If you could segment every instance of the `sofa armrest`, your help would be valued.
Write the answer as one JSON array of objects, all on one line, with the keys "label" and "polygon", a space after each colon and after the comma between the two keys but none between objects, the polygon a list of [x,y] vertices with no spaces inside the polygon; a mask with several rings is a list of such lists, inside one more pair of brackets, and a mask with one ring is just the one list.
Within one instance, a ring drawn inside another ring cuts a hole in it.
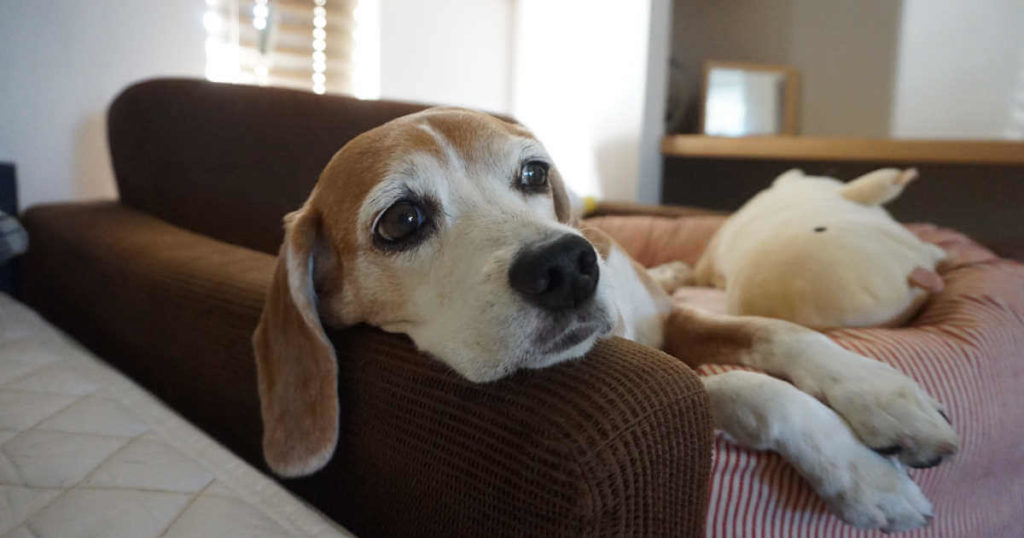
[{"label": "sofa armrest", "polygon": [[602,341],[584,359],[537,371],[527,371],[490,384],[472,384],[414,350],[405,338],[362,327],[333,334],[340,365],[342,438],[334,460],[325,471],[343,467],[347,480],[325,494],[350,499],[343,520],[357,535],[388,536],[703,536],[710,470],[711,428],[707,397],[698,378],[678,360],[653,349],[619,338]]},{"label": "sofa armrest", "polygon": [[174,408],[248,461],[259,461],[261,424],[250,338],[261,311],[264,293],[275,264],[272,256],[197,235],[114,202],[39,205],[24,212],[23,221],[31,239],[28,252],[20,259],[22,300]]},{"label": "sofa armrest", "polygon": [[[710,467],[711,426],[706,396],[697,377],[679,361],[652,349],[619,339],[604,340],[583,360],[482,385],[467,383],[441,364],[417,353],[407,338],[364,327],[330,333],[338,350],[341,406],[341,435],[335,457],[321,473],[285,484],[352,531],[367,536],[702,535]],[[263,469],[254,361],[249,343],[273,269],[274,257],[191,233],[112,202],[35,207],[24,216],[33,243],[24,261],[24,300],[243,457]]]}]

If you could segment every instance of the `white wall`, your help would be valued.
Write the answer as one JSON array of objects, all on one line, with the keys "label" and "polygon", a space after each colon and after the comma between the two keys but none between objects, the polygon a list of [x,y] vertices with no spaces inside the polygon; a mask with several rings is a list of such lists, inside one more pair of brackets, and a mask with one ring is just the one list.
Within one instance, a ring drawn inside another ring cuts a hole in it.
[{"label": "white wall", "polygon": [[[623,2],[610,0],[380,0],[380,97],[458,105],[511,114],[531,128],[547,147],[573,189],[582,194],[615,199],[657,201],[660,191],[661,160],[658,149],[662,133],[670,23],[670,0]],[[652,64],[663,68],[647,71],[648,56]]]},{"label": "white wall", "polygon": [[988,0],[984,2],[968,2],[961,0],[904,0],[904,6],[891,135],[899,137],[944,138],[1024,138],[1024,118],[1013,114],[1024,115],[1024,3],[1020,0]]},{"label": "white wall", "polygon": [[163,0],[157,3],[119,0],[48,0],[0,2],[0,161],[13,161],[17,168],[21,208],[41,202],[77,198],[114,197],[115,190],[106,140],[105,123],[106,108],[118,92],[133,81],[160,75],[203,76],[205,62],[202,17],[206,5],[200,0]]},{"label": "white wall", "polygon": [[508,112],[510,108],[512,50],[511,46],[512,0],[380,0],[380,97],[471,107],[496,112]]},{"label": "white wall", "polygon": [[[581,195],[594,195],[608,199],[635,200],[642,190],[645,198],[657,197],[658,188],[640,180],[642,146],[647,180],[656,180],[658,163],[656,151],[651,156],[651,139],[660,138],[650,133],[643,137],[645,114],[655,115],[654,131],[662,125],[661,116],[646,109],[648,96],[655,104],[663,101],[664,72],[654,75],[651,96],[647,93],[649,47],[652,35],[652,1],[623,2],[612,0],[518,0],[515,27],[514,115],[534,131],[550,152],[570,187]],[[655,0],[656,10],[665,19],[653,21],[667,47],[668,2]]]},{"label": "white wall", "polygon": [[[660,158],[658,154],[664,103],[664,69],[647,71],[647,63],[666,65],[670,0],[619,2],[612,0],[380,0],[380,97],[466,106],[514,114],[534,129],[551,150],[570,182],[582,193],[620,199],[656,201],[660,187]],[[127,1],[119,0],[57,0],[49,2],[14,1],[0,2],[0,159],[17,163],[22,207],[48,201],[116,196],[106,140],[105,117],[108,105],[121,89],[135,81],[156,76],[204,77],[204,3],[200,0]]]}]

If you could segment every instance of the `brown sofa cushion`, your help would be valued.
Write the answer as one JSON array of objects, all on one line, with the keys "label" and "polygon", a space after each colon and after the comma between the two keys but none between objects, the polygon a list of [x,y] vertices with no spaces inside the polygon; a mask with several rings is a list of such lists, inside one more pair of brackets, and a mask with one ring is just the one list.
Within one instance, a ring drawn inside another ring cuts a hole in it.
[{"label": "brown sofa cushion", "polygon": [[282,239],[282,215],[301,206],[330,157],[352,137],[394,118],[423,109],[424,105],[383,101],[365,101],[345,96],[324,96],[294,90],[213,83],[199,80],[160,79],[136,84],[123,91],[109,107],[108,130],[112,159],[122,202],[171,223],[214,238],[275,254]]}]

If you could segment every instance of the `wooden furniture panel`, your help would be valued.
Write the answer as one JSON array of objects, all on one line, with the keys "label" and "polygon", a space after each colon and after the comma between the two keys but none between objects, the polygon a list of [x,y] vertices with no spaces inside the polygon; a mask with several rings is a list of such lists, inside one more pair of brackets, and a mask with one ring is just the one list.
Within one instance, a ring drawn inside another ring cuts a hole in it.
[{"label": "wooden furniture panel", "polygon": [[965,232],[1002,255],[1024,260],[1024,143],[1007,142],[904,141],[829,139],[771,137],[736,139],[688,136],[674,136],[664,139],[665,162],[661,202],[730,211],[737,209],[781,173],[791,168],[800,168],[809,174],[830,176],[848,180],[875,169],[888,166],[918,167],[921,178],[887,207],[897,220],[904,222],[931,222]]},{"label": "wooden furniture panel", "polygon": [[668,157],[781,160],[807,161],[811,160],[853,162],[907,162],[918,163],[929,162],[944,163],[1024,165],[1024,142],[1015,141],[874,139],[833,137],[765,136],[735,138],[698,135],[669,135],[662,140],[662,154]]}]

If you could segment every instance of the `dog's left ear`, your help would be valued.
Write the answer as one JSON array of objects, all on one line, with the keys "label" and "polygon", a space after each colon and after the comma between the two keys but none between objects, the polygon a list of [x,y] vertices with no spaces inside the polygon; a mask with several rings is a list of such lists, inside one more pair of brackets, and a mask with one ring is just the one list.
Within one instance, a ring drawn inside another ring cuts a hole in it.
[{"label": "dog's left ear", "polygon": [[573,214],[570,200],[563,181],[558,173],[555,169],[549,178],[551,187],[555,214],[558,221],[567,224],[574,225],[578,224],[577,219]]},{"label": "dog's left ear", "polygon": [[286,231],[272,283],[267,293],[261,318],[252,339],[257,363],[259,393],[263,423],[263,444],[264,456],[271,469],[284,477],[309,474],[323,467],[334,453],[338,435],[337,365],[335,351],[324,331],[318,315],[313,279],[315,259],[325,251],[320,238],[320,218],[312,208],[308,206],[285,217]]}]

